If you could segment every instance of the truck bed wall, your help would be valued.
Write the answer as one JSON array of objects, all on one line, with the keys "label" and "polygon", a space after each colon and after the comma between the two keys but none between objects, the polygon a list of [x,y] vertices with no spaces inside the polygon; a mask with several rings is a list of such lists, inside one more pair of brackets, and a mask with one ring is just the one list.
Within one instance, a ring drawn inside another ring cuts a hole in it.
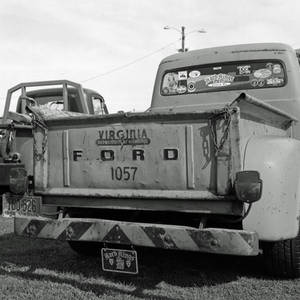
[{"label": "truck bed wall", "polygon": [[[290,132],[291,118],[283,113],[243,95],[233,102],[230,108],[206,112],[176,113],[146,113],[102,116],[76,116],[51,118],[45,121],[48,128],[46,145],[44,150],[45,134],[41,128],[35,132],[36,146],[35,153],[44,153],[43,159],[35,160],[36,190],[45,193],[58,193],[73,195],[78,194],[90,196],[107,196],[110,192],[116,197],[142,197],[151,198],[152,193],[159,196],[159,191],[163,191],[164,197],[177,198],[208,198],[212,195],[226,195],[230,193],[236,172],[242,169],[243,149],[250,138],[256,135],[271,135],[288,136]],[[228,111],[230,111],[230,122],[228,122]]]}]

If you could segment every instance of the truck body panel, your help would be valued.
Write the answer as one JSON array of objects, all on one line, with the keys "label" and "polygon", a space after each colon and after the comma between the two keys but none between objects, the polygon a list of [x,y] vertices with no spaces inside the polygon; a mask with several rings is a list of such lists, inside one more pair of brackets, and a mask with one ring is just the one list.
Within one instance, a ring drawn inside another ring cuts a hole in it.
[{"label": "truck body panel", "polygon": [[[37,155],[34,160],[35,192],[42,197],[42,203],[47,206],[58,207],[147,211],[169,211],[238,216],[243,215],[243,204],[232,194],[231,187],[236,172],[249,169],[247,162],[247,150],[252,139],[260,136],[275,137],[290,141],[292,124],[296,119],[281,110],[243,94],[224,109],[195,113],[157,113],[98,116],[62,115],[64,116],[43,115],[47,129],[36,127],[34,131],[35,153],[44,155]],[[272,236],[257,226],[253,227],[261,240],[288,237],[295,233],[295,218],[291,231]],[[118,167],[122,171],[127,169],[128,174],[112,173]],[[164,155],[163,149],[176,150],[176,154],[172,151]],[[250,222],[260,222],[255,214]],[[130,168],[136,168],[140,173],[134,174]],[[266,147],[276,153],[279,149]],[[267,179],[262,171],[263,181]],[[245,223],[245,228],[253,228]],[[139,177],[136,183],[134,175]],[[135,149],[138,154],[134,157]]]},{"label": "truck body panel", "polygon": [[[119,189],[147,189],[178,190],[191,189],[204,190],[215,186],[213,180],[214,176],[209,174],[212,170],[209,144],[206,156],[203,155],[203,140],[209,134],[207,122],[173,124],[137,123],[125,124],[120,125],[116,124],[94,127],[89,129],[76,127],[75,129],[49,130],[49,164],[58,170],[56,174],[49,172],[48,188],[65,186],[81,188],[98,189],[104,188]],[[69,159],[64,158],[61,150],[53,151],[64,139],[65,151],[69,152]],[[67,174],[62,172],[61,165],[68,169],[69,178],[62,178]],[[167,176],[169,174],[177,174],[173,177]],[[199,153],[195,158],[194,153]],[[194,178],[198,179],[196,184]],[[71,183],[67,185],[63,182]]]},{"label": "truck body panel", "polygon": [[[99,196],[116,195],[120,198],[134,197],[147,198],[157,198],[159,194],[170,199],[197,199],[206,198],[209,193],[219,195],[227,195],[235,172],[241,170],[241,135],[245,141],[254,135],[263,134],[275,134],[285,136],[290,135],[290,124],[293,119],[279,110],[270,111],[267,106],[243,95],[240,100],[233,102],[232,107],[228,109],[202,113],[188,113],[146,114],[133,114],[125,116],[85,117],[84,124],[80,124],[81,116],[72,116],[62,119],[54,119],[44,120],[48,131],[38,128],[34,133],[37,144],[42,145],[47,133],[47,143],[44,150],[36,149],[35,153],[45,152],[44,158],[35,162],[36,191],[45,194],[49,191],[59,193],[73,195],[80,190],[83,197],[86,191],[86,196]],[[224,142],[217,154],[215,147],[223,137]],[[265,108],[258,113],[254,110],[257,106]],[[235,122],[224,119],[226,115]],[[261,121],[268,115],[267,121]],[[241,117],[238,115],[241,108]],[[141,117],[144,122],[140,122]],[[110,192],[100,192],[105,190]]]},{"label": "truck body panel", "polygon": [[[300,209],[299,193],[300,185],[300,141],[284,137],[272,136],[261,136],[251,138],[247,145],[244,156],[244,169],[253,169],[258,170],[264,183],[264,187],[261,199],[253,207],[249,215],[243,222],[243,228],[247,230],[252,230],[258,232],[261,240],[281,240],[295,238],[299,232]],[[260,160],[256,157],[259,148]]]}]

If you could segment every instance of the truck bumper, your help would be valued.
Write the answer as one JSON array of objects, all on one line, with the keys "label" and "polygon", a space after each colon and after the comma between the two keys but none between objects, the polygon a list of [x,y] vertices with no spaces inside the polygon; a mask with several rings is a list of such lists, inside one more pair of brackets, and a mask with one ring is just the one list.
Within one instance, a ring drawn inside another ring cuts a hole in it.
[{"label": "truck bumper", "polygon": [[67,218],[55,220],[41,217],[15,217],[15,234],[35,238],[41,238],[68,241],[89,241],[151,247],[180,250],[194,251],[234,255],[253,256],[259,254],[258,239],[258,235],[254,232],[249,232],[241,230],[235,230],[215,228],[198,229],[190,227],[171,225],[136,223],[96,219]]}]

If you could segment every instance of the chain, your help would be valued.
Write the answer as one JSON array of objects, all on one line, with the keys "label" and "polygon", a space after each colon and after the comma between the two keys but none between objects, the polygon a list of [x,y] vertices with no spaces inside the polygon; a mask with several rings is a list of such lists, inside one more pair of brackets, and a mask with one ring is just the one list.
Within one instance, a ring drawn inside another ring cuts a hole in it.
[{"label": "chain", "polygon": [[231,118],[232,110],[231,110],[227,107],[225,107],[225,110],[223,115],[224,119],[225,129],[224,129],[222,137],[220,139],[219,144],[217,137],[215,133],[214,127],[211,123],[209,127],[211,132],[213,144],[214,144],[215,152],[216,157],[222,149],[223,149],[224,145],[227,140],[229,132],[231,122]]},{"label": "chain", "polygon": [[13,144],[15,137],[15,131],[14,124],[12,123],[8,126],[7,131],[7,141],[6,150],[6,154],[9,155],[13,148]]},{"label": "chain", "polygon": [[34,158],[38,161],[44,160],[45,162],[45,156],[46,148],[48,140],[48,130],[45,124],[33,115],[32,123],[33,127],[33,130],[39,127],[40,128],[44,131],[42,145],[41,152],[39,153],[37,149],[37,143],[38,145],[34,132],[33,135],[33,150]]}]

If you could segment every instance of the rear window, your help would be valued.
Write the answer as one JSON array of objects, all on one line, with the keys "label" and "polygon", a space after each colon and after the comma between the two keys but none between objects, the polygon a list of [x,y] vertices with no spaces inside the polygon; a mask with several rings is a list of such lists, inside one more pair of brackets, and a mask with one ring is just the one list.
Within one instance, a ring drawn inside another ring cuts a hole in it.
[{"label": "rear window", "polygon": [[286,81],[286,77],[284,67],[280,61],[272,60],[266,61],[252,61],[228,63],[198,66],[194,66],[186,68],[167,71],[163,77],[161,88],[161,94],[165,96],[183,94],[191,94],[205,92],[211,92],[227,90],[232,90],[255,89],[280,87],[285,85]]}]

